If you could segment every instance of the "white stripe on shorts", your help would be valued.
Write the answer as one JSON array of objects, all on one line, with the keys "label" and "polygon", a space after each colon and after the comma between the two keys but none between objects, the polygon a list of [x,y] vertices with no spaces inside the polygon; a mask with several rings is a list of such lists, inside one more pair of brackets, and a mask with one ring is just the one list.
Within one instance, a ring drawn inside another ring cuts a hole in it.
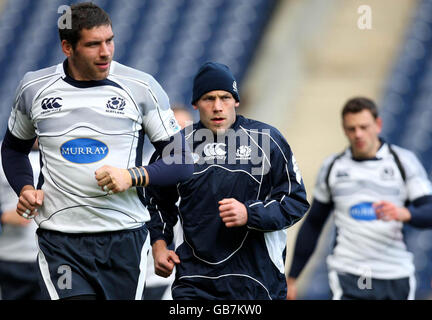
[{"label": "white stripe on shorts", "polygon": [[36,236],[36,242],[38,245],[38,260],[39,266],[45,285],[52,300],[58,300],[59,296],[51,279],[49,270],[48,263],[42,251],[39,247],[38,238],[37,234]]},{"label": "white stripe on shorts", "polygon": [[416,285],[416,279],[414,274],[409,277],[409,284],[410,288],[409,293],[407,299],[408,300],[413,300],[415,299]]},{"label": "white stripe on shorts", "polygon": [[343,291],[339,281],[338,275],[336,271],[330,271],[328,275],[329,279],[329,285],[333,294],[332,300],[340,300],[343,294]]},{"label": "white stripe on shorts", "polygon": [[150,248],[150,236],[148,231],[147,235],[146,240],[142,248],[141,253],[141,257],[139,269],[140,269],[140,273],[138,279],[137,287],[135,296],[135,300],[142,300],[145,282],[146,281],[147,263],[147,259],[148,251]]}]

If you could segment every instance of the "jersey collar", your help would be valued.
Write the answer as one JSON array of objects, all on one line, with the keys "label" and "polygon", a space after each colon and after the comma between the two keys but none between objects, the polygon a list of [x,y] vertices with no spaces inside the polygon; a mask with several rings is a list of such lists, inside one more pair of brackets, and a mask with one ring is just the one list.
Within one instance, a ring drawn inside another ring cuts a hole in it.
[{"label": "jersey collar", "polygon": [[[65,76],[63,78],[64,81],[73,86],[79,88],[89,88],[103,86],[112,86],[117,87],[121,89],[121,86],[117,84],[117,83],[113,81],[108,79],[109,78],[102,80],[94,80],[86,81],[76,80],[69,75],[68,70],[68,59],[65,59],[63,63],[63,71]],[[111,67],[116,63],[113,60]]]},{"label": "jersey collar", "polygon": [[387,144],[383,138],[379,137],[380,145],[375,156],[370,158],[355,158],[352,153],[352,149],[350,148],[348,148],[349,156],[350,156],[352,160],[359,162],[366,161],[372,161],[381,160],[383,157],[384,153],[388,150],[387,145]]}]

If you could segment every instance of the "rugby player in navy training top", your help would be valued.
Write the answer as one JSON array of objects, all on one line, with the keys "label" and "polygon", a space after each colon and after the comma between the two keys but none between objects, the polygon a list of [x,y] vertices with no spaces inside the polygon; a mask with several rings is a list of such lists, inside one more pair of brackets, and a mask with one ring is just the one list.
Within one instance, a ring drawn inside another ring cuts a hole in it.
[{"label": "rugby player in navy training top", "polygon": [[[192,105],[199,111],[200,121],[184,129],[186,140],[193,150],[194,174],[188,180],[171,187],[151,187],[146,191],[150,203],[149,208],[152,218],[149,226],[156,273],[166,278],[176,266],[175,280],[172,286],[172,299],[263,299],[285,299],[287,290],[284,272],[287,228],[293,225],[301,219],[309,207],[303,182],[293,154],[287,142],[278,130],[271,126],[236,114],[240,99],[235,78],[227,66],[219,63],[207,62],[200,68],[194,79]],[[166,249],[172,240],[174,226],[179,215],[185,239],[174,251]],[[178,209],[176,203],[180,196]]]},{"label": "rugby player in navy training top", "polygon": [[[173,184],[186,179],[192,174],[193,167],[187,159],[190,155],[172,111],[166,93],[152,76],[113,61],[114,49],[114,36],[110,19],[104,10],[91,3],[79,3],[71,7],[72,28],[59,28],[62,49],[67,58],[61,64],[26,74],[20,83],[2,147],[2,162],[7,179],[19,197],[17,213],[26,218],[34,218],[39,227],[37,231],[39,251],[38,260],[42,280],[51,299],[141,299],[144,287],[149,239],[146,224],[150,217],[145,205],[141,186]],[[172,152],[164,155],[164,158],[148,166],[142,166],[142,155],[144,132],[158,151],[169,145]],[[41,175],[35,189],[28,154],[37,136],[41,155]]]},{"label": "rugby player in navy training top", "polygon": [[295,299],[297,295],[296,280],[313,252],[322,229],[330,213],[334,212],[334,223],[336,227],[336,237],[331,254],[326,258],[329,272],[329,282],[333,295],[333,299],[364,299],[369,300],[414,299],[415,283],[413,256],[407,249],[402,230],[404,223],[423,228],[432,226],[432,186],[423,167],[412,151],[388,143],[379,137],[383,123],[373,100],[363,97],[349,99],[342,110],[342,122],[344,131],[350,146],[340,154],[328,157],[324,162],[318,175],[311,209],[299,231],[288,279],[288,299]]}]

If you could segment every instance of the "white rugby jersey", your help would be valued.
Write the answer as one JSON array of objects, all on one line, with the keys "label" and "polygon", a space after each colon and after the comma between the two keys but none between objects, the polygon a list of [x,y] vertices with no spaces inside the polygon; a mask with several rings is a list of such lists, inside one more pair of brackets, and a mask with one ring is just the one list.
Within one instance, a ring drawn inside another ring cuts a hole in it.
[{"label": "white rugby jersey", "polygon": [[152,76],[112,61],[109,78],[99,81],[76,81],[65,73],[67,59],[64,63],[34,72],[30,72],[25,75],[18,89],[13,110],[9,119],[8,128],[15,137],[26,140],[38,136],[40,151],[42,155],[42,168],[43,182],[41,188],[44,192],[44,203],[35,219],[40,228],[74,233],[111,231],[138,227],[150,219],[149,215],[136,188],[131,188],[125,192],[109,195],[100,189],[95,178],[95,171],[104,165],[109,165],[120,168],[128,168],[141,165],[144,133],[154,142],[164,140],[177,133],[180,129],[170,108],[168,96]]},{"label": "white rugby jersey", "polygon": [[326,181],[329,166],[337,156],[334,155],[326,159],[320,171],[314,193],[315,199],[326,204],[333,200],[334,206],[334,216],[336,228],[336,242],[331,255],[327,257],[328,269],[380,279],[390,279],[411,276],[414,272],[413,256],[407,249],[403,239],[402,222],[377,220],[371,207],[371,203],[383,200],[389,201],[400,207],[404,206],[406,200],[412,201],[420,197],[432,194],[432,186],[422,165],[412,152],[397,146],[391,146],[399,158],[406,174],[406,181],[403,181],[401,173],[389,148],[388,144],[384,143],[378,151],[375,159],[360,161],[352,159],[351,149],[347,149],[334,163],[328,178],[328,187]]}]

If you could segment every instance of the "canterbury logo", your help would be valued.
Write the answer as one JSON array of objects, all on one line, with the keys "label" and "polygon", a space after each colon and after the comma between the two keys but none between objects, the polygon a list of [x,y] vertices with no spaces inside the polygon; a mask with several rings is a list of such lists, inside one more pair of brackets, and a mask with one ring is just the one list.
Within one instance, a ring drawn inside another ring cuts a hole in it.
[{"label": "canterbury logo", "polygon": [[54,109],[60,108],[62,106],[58,101],[62,100],[62,98],[58,97],[54,98],[46,98],[42,100],[42,102],[41,106],[43,110]]},{"label": "canterbury logo", "polygon": [[226,155],[226,151],[224,149],[226,146],[226,144],[222,143],[210,143],[205,146],[203,151],[207,159],[212,159],[225,156]]}]

